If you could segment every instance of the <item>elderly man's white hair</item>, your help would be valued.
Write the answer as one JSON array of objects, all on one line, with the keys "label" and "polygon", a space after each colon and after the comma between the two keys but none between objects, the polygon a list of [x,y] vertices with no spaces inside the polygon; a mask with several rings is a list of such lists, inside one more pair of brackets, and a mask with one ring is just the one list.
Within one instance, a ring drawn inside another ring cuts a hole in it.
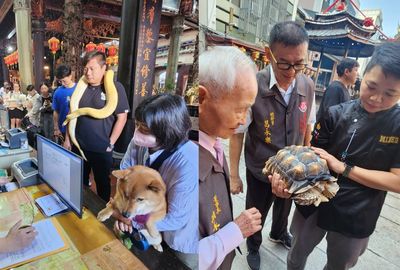
[{"label": "elderly man's white hair", "polygon": [[236,47],[228,46],[215,46],[201,54],[199,57],[199,83],[208,89],[212,96],[216,98],[221,96],[223,94],[227,94],[231,92],[235,86],[237,74],[249,69],[256,74],[257,70],[256,66],[250,58]]}]

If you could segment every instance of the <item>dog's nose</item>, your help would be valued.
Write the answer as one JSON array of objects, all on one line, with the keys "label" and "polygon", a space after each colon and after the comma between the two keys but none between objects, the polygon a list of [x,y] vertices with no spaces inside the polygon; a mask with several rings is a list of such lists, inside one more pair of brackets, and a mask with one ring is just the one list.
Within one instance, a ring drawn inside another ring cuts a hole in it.
[{"label": "dog's nose", "polygon": [[125,218],[129,218],[129,213],[126,211],[125,210],[122,214]]}]

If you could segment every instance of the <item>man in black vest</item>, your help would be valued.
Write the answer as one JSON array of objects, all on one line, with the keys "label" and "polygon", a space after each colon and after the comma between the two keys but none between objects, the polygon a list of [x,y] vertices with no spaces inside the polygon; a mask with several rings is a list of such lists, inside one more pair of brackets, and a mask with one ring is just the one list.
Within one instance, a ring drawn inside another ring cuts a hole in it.
[{"label": "man in black vest", "polygon": [[[292,201],[275,197],[271,191],[271,186],[266,175],[261,173],[267,159],[275,154],[280,149],[289,145],[309,145],[311,134],[311,128],[315,121],[315,107],[314,86],[311,80],[301,73],[306,66],[308,43],[308,35],[304,28],[294,22],[283,22],[275,25],[271,31],[269,43],[270,47],[269,58],[271,64],[257,74],[258,92],[255,103],[251,108],[250,116],[245,126],[238,129],[236,134],[230,139],[230,169],[231,193],[236,194],[243,191],[242,181],[239,175],[239,161],[243,142],[244,132],[247,131],[245,145],[246,178],[247,182],[246,208],[256,207],[262,213],[262,224],[264,224],[271,204],[274,202],[272,226],[269,239],[274,242],[281,243],[288,249],[291,245],[291,235],[287,232],[288,217]],[[260,231],[247,238],[248,255],[247,260],[251,269],[259,269],[260,265],[259,248],[262,242],[262,235]]]},{"label": "man in black vest", "polygon": [[233,217],[229,183],[229,170],[221,145],[220,138],[226,139],[233,135],[236,128],[245,122],[247,111],[254,102],[257,90],[256,73],[256,68],[252,60],[235,47],[216,47],[201,54],[199,58],[199,112],[200,118],[199,129],[199,234],[200,238],[199,247],[199,269],[209,269],[230,270],[235,254],[234,250],[245,238],[261,229],[261,215],[256,208],[247,209],[234,219]]}]

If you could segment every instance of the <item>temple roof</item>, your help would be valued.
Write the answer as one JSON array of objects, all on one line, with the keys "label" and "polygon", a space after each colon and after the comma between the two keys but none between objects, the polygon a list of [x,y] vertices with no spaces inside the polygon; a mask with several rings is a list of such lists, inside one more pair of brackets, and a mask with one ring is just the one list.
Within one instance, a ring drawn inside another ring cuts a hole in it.
[{"label": "temple roof", "polygon": [[320,13],[315,15],[315,20],[306,19],[305,27],[309,35],[310,42],[309,47],[310,50],[317,51],[340,56],[357,57],[367,57],[371,56],[378,42],[371,40],[371,37],[376,33],[377,29],[368,29],[363,26],[363,20],[355,17],[345,11],[337,12],[325,14]]}]

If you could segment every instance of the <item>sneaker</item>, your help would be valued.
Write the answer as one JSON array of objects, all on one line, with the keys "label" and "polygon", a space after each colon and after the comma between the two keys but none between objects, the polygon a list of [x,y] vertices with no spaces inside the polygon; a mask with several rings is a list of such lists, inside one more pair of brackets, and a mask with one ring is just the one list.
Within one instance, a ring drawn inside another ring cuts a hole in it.
[{"label": "sneaker", "polygon": [[258,250],[253,250],[249,249],[249,251],[247,255],[247,261],[250,268],[250,269],[255,270],[259,270],[260,268],[260,255]]},{"label": "sneaker", "polygon": [[290,249],[291,248],[292,240],[293,237],[287,232],[283,234],[282,233],[281,237],[277,238],[275,238],[271,236],[271,232],[269,235],[269,240],[275,243],[281,243],[286,249]]}]

